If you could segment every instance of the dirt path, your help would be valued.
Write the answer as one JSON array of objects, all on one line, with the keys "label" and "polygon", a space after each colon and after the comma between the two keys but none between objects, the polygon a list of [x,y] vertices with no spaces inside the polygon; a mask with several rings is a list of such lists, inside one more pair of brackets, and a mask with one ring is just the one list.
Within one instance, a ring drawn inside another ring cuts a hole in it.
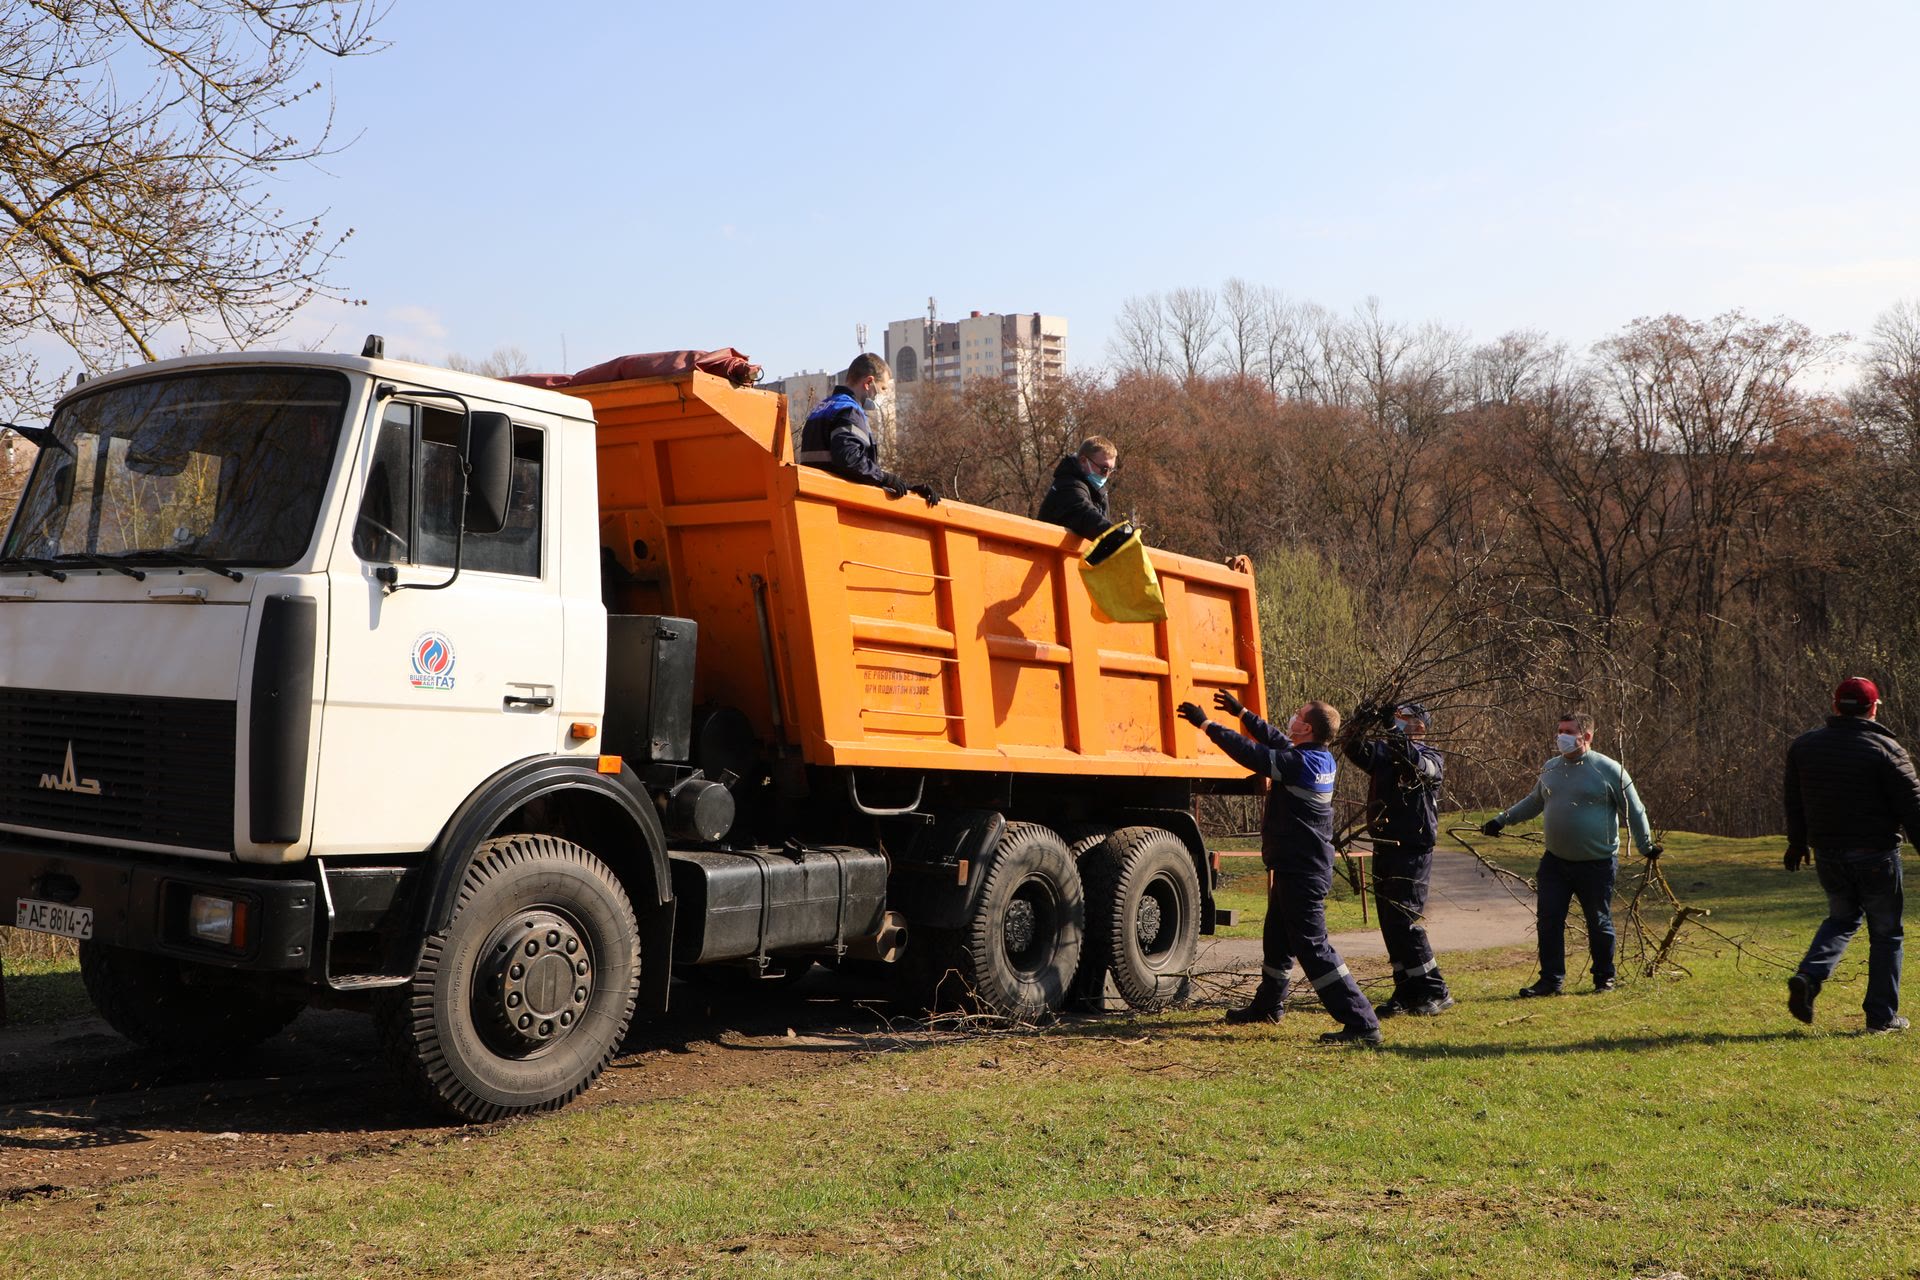
[{"label": "dirt path", "polygon": [[[351,1013],[308,1011],[280,1036],[246,1055],[215,1065],[165,1061],[137,1049],[94,1017],[0,1032],[0,1203],[88,1193],[125,1180],[179,1173],[225,1173],[467,1138],[486,1130],[444,1123],[402,1097],[376,1051],[370,1022]],[[611,1068],[574,1107],[648,1101],[769,1081],[838,1064],[858,1054],[927,1045],[946,1037],[918,1026],[889,1023],[873,990],[821,970],[793,989],[757,991],[717,1012],[705,988],[677,984],[675,1013],[636,1030]],[[1436,856],[1428,928],[1438,951],[1473,950],[1532,943],[1533,913],[1463,852]],[[1201,1000],[1229,999],[1259,967],[1256,939],[1203,939],[1194,993]],[[1379,933],[1371,930],[1336,935],[1335,944],[1364,978],[1385,970]]]},{"label": "dirt path", "polygon": [[[488,1130],[443,1122],[399,1093],[376,1048],[370,1021],[357,1014],[308,1010],[272,1042],[223,1064],[169,1062],[145,1053],[90,1016],[50,1026],[0,1031],[0,1203],[93,1192],[119,1181],[169,1174],[241,1171],[470,1137]],[[822,970],[794,989],[752,994],[729,1006],[724,1024],[712,1017],[698,988],[674,996],[681,1010],[636,1031],[608,1071],[573,1107],[647,1101],[789,1077],[871,1052],[933,1042],[944,1037],[923,1030],[897,1032],[852,989]]]},{"label": "dirt path", "polygon": [[[1436,952],[1470,951],[1532,944],[1535,939],[1535,918],[1532,901],[1519,897],[1468,853],[1442,846],[1435,852],[1426,921],[1429,938]],[[1251,938],[1203,938],[1198,970],[1207,975],[1250,974],[1260,969],[1261,941]],[[1331,940],[1343,959],[1385,958],[1386,952],[1378,927],[1334,934]]]}]

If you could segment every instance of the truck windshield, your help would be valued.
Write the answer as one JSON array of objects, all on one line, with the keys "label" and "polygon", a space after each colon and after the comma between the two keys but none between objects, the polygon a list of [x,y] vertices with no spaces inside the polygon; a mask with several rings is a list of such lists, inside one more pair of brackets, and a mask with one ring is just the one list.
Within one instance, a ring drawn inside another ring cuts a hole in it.
[{"label": "truck windshield", "polygon": [[187,373],[106,387],[62,405],[50,427],[65,448],[42,448],[0,557],[0,562],[51,561],[82,567],[101,557],[191,557],[203,563],[284,566],[299,559],[310,542],[340,437],[348,389],[345,376],[325,370],[268,368]]}]

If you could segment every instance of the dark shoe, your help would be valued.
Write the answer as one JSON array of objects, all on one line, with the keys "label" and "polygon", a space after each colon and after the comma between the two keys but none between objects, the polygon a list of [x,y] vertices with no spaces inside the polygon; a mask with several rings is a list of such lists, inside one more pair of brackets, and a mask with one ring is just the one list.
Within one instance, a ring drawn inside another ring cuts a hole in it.
[{"label": "dark shoe", "polygon": [[1403,1002],[1397,995],[1373,1007],[1376,1018],[1385,1019],[1416,1011],[1413,1007]]},{"label": "dark shoe", "polygon": [[1617,979],[1612,977],[1594,980],[1593,989],[1596,993],[1612,992],[1618,988]]},{"label": "dark shoe", "polygon": [[1866,1029],[1869,1034],[1882,1034],[1903,1032],[1909,1029],[1910,1024],[1908,1018],[1895,1014],[1887,1022],[1878,1024],[1868,1023]]},{"label": "dark shoe", "polygon": [[1792,1016],[1803,1023],[1811,1025],[1814,1018],[1814,1002],[1817,990],[1811,981],[1802,974],[1796,973],[1789,977],[1788,982],[1789,994],[1788,1007]]},{"label": "dark shoe", "polygon": [[1318,1038],[1322,1044],[1347,1044],[1380,1047],[1383,1043],[1383,1035],[1378,1027],[1344,1027],[1338,1031],[1324,1033]]},{"label": "dark shoe", "polygon": [[1541,980],[1529,986],[1521,988],[1516,997],[1523,999],[1557,996],[1563,993],[1559,984],[1551,983]]},{"label": "dark shoe", "polygon": [[1256,1024],[1263,1023],[1272,1024],[1280,1022],[1285,1012],[1284,1005],[1274,1005],[1262,1002],[1256,1002],[1246,1006],[1227,1010],[1224,1016],[1224,1021],[1231,1024]]},{"label": "dark shoe", "polygon": [[1422,1017],[1428,1017],[1437,1016],[1454,1006],[1455,1000],[1449,995],[1443,995],[1435,999],[1408,1008],[1406,1012],[1413,1016]]}]

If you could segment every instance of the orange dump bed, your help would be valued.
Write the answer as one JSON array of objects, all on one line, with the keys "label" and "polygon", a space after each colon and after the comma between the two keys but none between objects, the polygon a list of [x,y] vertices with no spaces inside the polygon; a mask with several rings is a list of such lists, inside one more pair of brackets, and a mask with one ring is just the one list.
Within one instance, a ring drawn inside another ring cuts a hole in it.
[{"label": "orange dump bed", "polygon": [[1181,700],[1210,705],[1212,690],[1226,687],[1256,707],[1263,703],[1252,574],[1159,550],[1152,553],[1170,612],[1164,623],[1114,623],[1097,615],[1079,577],[1080,538],[1054,526],[949,500],[935,508],[795,464],[786,399],[697,371],[686,375],[566,387],[591,402],[597,415],[601,541],[626,572],[613,597],[619,611],[690,617],[700,625],[695,701],[739,708],[768,742],[795,747],[811,764],[1231,779],[1245,774],[1174,713]]}]

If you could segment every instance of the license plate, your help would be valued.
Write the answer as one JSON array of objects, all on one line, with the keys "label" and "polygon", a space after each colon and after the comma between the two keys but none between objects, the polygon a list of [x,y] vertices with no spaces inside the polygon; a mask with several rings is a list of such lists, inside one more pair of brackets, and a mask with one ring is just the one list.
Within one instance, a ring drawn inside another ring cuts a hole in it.
[{"label": "license plate", "polygon": [[86,940],[93,936],[93,909],[34,899],[19,898],[16,909],[16,927],[29,930]]}]

